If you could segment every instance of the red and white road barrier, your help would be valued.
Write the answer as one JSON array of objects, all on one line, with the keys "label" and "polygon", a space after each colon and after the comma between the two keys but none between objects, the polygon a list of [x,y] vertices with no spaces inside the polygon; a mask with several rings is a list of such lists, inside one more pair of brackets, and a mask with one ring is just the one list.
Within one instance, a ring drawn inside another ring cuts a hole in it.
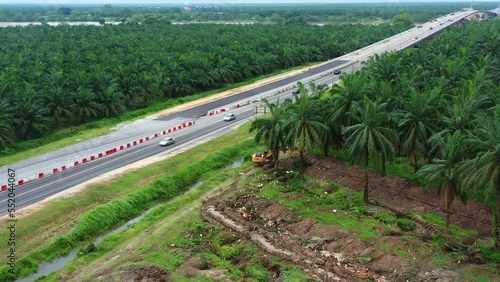
[{"label": "red and white road barrier", "polygon": [[[245,102],[239,102],[241,103],[231,105],[225,108],[220,108],[211,110],[207,112],[207,116],[213,116],[218,114],[227,112],[227,111],[235,109],[252,104],[252,100],[249,100]],[[279,94],[282,94],[293,89],[297,88],[297,84],[292,84],[294,85],[289,85],[277,90],[277,91],[270,94],[269,95],[260,97],[260,99],[264,98],[268,98]]]},{"label": "red and white road barrier", "polygon": [[[178,130],[195,125],[195,119],[187,122],[182,123],[176,126],[158,133],[153,134],[132,142],[112,148],[101,153],[84,158],[78,161],[75,161],[57,168],[53,168],[49,171],[45,172],[40,172],[32,176],[25,179],[19,180],[15,186],[19,186],[51,175],[56,174],[60,172],[65,171],[71,168],[94,161],[103,157],[108,156],[113,154],[143,143]],[[0,191],[7,191],[9,185],[3,184],[1,187]]]},{"label": "red and white road barrier", "polygon": [[219,109],[212,110],[206,113],[208,114],[206,115],[211,116],[215,115],[226,112],[228,110],[225,108],[221,108]]}]

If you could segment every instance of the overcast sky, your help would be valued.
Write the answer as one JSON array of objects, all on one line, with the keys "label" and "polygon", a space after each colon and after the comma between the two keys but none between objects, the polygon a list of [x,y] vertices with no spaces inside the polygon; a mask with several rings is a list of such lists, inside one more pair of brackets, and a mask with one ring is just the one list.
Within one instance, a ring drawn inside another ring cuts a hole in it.
[{"label": "overcast sky", "polygon": [[101,4],[103,5],[108,3],[113,4],[187,4],[185,3],[194,4],[204,4],[208,3],[219,4],[229,4],[256,3],[305,3],[303,4],[312,3],[351,3],[355,2],[359,3],[368,2],[374,3],[375,2],[404,3],[419,2],[461,2],[465,3],[484,2],[495,2],[500,3],[500,0],[483,0],[479,1],[453,0],[442,0],[438,1],[432,0],[422,0],[418,1],[412,0],[389,0],[385,1],[377,0],[302,0],[198,0],[194,1],[178,0],[0,0],[0,4],[24,4],[28,3],[39,4],[62,5],[75,4]]}]

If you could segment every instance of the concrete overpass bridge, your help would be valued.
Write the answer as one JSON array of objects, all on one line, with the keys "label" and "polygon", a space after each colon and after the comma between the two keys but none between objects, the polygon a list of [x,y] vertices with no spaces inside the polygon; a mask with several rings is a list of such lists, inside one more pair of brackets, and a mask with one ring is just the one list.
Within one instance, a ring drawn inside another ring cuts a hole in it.
[{"label": "concrete overpass bridge", "polygon": [[[487,11],[474,10],[470,8],[460,11],[454,12],[432,20],[430,22],[424,23],[406,32],[412,35],[413,37],[412,41],[400,44],[402,45],[396,50],[401,50],[416,45],[421,41],[432,37],[436,35],[447,28],[473,21],[480,21],[493,18],[494,17],[500,16],[500,8]],[[401,33],[401,38],[403,37]]]},{"label": "concrete overpass bridge", "polygon": [[480,21],[496,17],[500,15],[500,8],[497,8],[492,10],[486,11],[479,11],[481,10],[476,11],[468,16],[464,18],[464,20],[475,21]]}]

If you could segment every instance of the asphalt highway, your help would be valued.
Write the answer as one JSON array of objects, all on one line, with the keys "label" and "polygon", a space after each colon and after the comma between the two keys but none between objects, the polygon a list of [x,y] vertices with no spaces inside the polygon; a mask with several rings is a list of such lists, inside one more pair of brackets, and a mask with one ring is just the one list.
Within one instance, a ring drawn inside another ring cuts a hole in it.
[{"label": "asphalt highway", "polygon": [[299,81],[312,76],[318,75],[325,71],[330,70],[349,62],[346,60],[336,60],[314,68],[300,74],[277,81],[233,95],[205,104],[180,112],[162,117],[157,119],[166,120],[178,117],[189,118],[198,118],[207,114],[207,112],[213,109],[222,107],[226,105],[258,95],[267,91]]},{"label": "asphalt highway", "polygon": [[[158,142],[162,139],[161,137],[150,142],[139,145],[122,152],[119,152],[114,155],[91,162],[72,169],[61,172],[50,177],[45,178],[16,187],[15,200],[16,211],[65,190],[106,173],[127,165],[158,154],[173,151],[184,145],[187,142],[211,134],[216,131],[225,127],[231,126],[234,122],[223,122],[220,117],[212,124],[200,127],[191,132],[187,131],[184,133],[180,130],[175,137],[175,143],[165,147],[159,146]],[[7,203],[8,191],[0,192],[0,216],[7,214]],[[238,120],[247,118],[253,115],[253,108],[247,107],[244,112],[238,113]]]},{"label": "asphalt highway", "polygon": [[[375,53],[382,53],[386,51],[399,50],[410,46],[459,20],[463,12],[459,12],[453,17],[447,17],[431,23],[427,23],[420,28],[415,28],[348,54],[337,59],[310,69],[300,74],[230,96],[179,112],[158,118],[157,120],[166,121],[182,118],[196,119],[196,125],[179,131],[175,133],[176,143],[167,147],[157,145],[161,138],[156,139],[92,162],[78,166],[69,170],[16,187],[15,194],[15,201],[16,211],[41,200],[94,178],[105,173],[149,157],[181,148],[193,140],[208,136],[216,136],[216,132],[232,126],[235,122],[222,122],[223,114],[212,117],[205,116],[208,111],[226,106],[251,97],[256,97],[265,92],[300,81],[314,80],[317,85],[333,83],[338,80],[338,76],[331,76],[320,77],[321,74],[350,63],[349,67],[343,69],[344,72],[355,71],[362,67],[362,62]],[[243,107],[236,110],[237,122],[253,116],[253,107]],[[0,216],[5,215],[7,211],[8,191],[0,192]]]}]

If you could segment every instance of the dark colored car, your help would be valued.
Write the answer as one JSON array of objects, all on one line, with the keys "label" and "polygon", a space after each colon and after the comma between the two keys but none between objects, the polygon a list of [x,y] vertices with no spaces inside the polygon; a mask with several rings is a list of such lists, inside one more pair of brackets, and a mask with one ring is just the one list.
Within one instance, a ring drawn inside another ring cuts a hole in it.
[{"label": "dark colored car", "polygon": [[334,75],[340,75],[341,74],[341,70],[339,69],[335,69],[333,72]]}]

